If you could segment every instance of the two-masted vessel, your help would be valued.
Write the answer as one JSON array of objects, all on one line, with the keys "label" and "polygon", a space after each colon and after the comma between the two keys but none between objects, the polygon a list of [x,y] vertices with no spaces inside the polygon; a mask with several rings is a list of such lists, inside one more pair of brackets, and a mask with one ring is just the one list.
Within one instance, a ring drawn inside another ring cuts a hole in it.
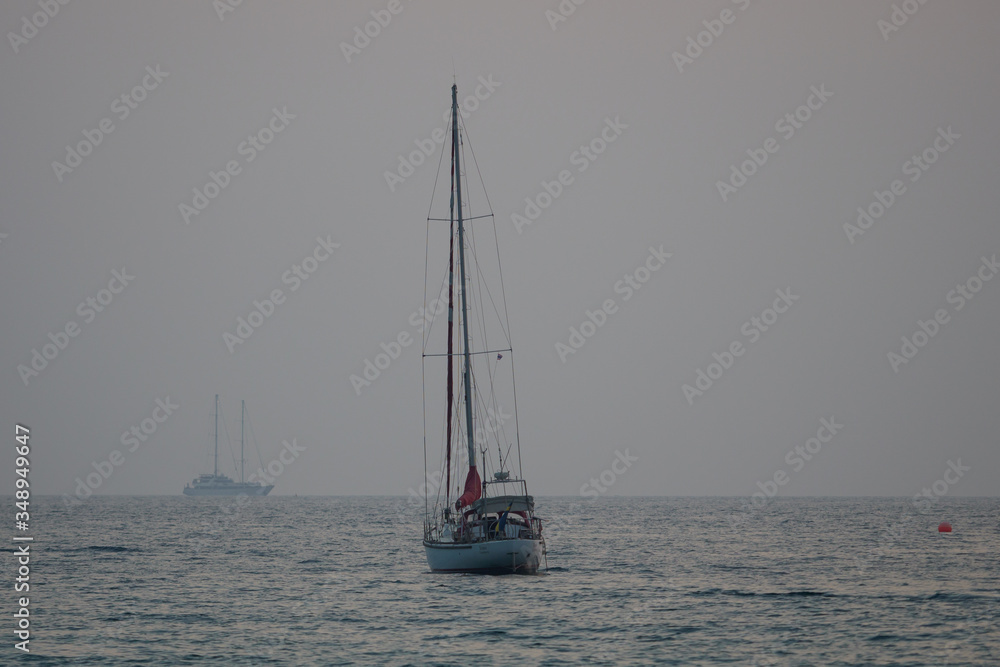
[{"label": "two-masted vessel", "polygon": [[[497,242],[494,214],[474,215],[464,196],[463,150],[468,137],[462,132],[456,85],[451,89],[451,189],[449,218],[428,218],[428,242],[430,251],[431,227],[449,223],[447,252],[439,252],[442,266],[446,255],[447,322],[437,328],[432,320],[423,330],[424,422],[425,473],[429,486],[437,489],[436,497],[426,496],[423,545],[432,572],[507,573],[536,573],[546,553],[541,521],[535,514],[534,501],[522,476],[513,375],[513,360],[498,251],[496,255],[496,276],[500,291],[491,291],[483,262],[492,256],[485,246],[477,249],[473,220],[492,221],[492,242]],[[432,425],[430,437],[443,439],[441,467],[433,472],[427,470],[428,426]],[[437,408],[428,398],[430,385],[446,394],[443,425]],[[431,334],[443,333],[446,329],[445,349],[437,353]],[[505,415],[504,397],[509,397],[512,415]],[[431,314],[446,312],[443,307],[428,309]],[[434,370],[444,363],[444,376]],[[425,297],[429,293],[425,276]],[[458,483],[464,471],[464,484]],[[432,260],[428,251],[428,270]]]},{"label": "two-masted vessel", "polygon": [[265,496],[273,489],[273,485],[265,485],[258,481],[246,481],[245,474],[244,440],[245,402],[241,400],[241,432],[240,455],[240,481],[238,482],[223,474],[219,474],[218,455],[218,416],[219,396],[215,394],[215,405],[214,469],[212,474],[201,474],[190,483],[186,485],[183,491],[184,495],[193,496],[235,496],[240,495]]}]

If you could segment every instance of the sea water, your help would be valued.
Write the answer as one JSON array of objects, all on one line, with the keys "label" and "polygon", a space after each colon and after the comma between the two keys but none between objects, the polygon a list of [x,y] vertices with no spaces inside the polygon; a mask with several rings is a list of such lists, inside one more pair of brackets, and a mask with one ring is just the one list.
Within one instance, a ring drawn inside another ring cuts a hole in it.
[{"label": "sea water", "polygon": [[[470,665],[672,664],[677,665],[1000,665],[1000,499],[939,498],[933,506],[917,509],[909,499],[774,499],[753,506],[738,498],[536,498],[536,510],[546,523],[548,573],[531,576],[484,576],[429,573],[421,543],[422,505],[392,497],[319,497],[215,498],[103,496],[69,508],[59,497],[32,499],[31,657],[13,649],[15,621],[11,610],[0,662],[46,665],[223,664],[246,665]],[[951,535],[936,532],[942,519],[954,525]],[[7,569],[13,582],[15,556],[9,547]],[[17,605],[11,584],[6,609]]]}]

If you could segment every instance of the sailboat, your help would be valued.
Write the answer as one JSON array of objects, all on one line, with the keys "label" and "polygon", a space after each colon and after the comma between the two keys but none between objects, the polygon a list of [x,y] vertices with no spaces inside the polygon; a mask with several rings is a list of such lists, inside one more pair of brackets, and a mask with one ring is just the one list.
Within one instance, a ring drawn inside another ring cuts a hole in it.
[{"label": "sailboat", "polygon": [[245,401],[241,401],[241,412],[240,481],[236,482],[228,476],[219,473],[218,458],[218,417],[219,395],[215,394],[215,401],[214,470],[212,474],[201,474],[190,483],[185,485],[183,493],[189,496],[233,496],[240,495],[265,496],[273,489],[273,485],[264,485],[257,481],[246,481],[244,476],[245,470],[244,442]]},{"label": "sailboat", "polygon": [[[446,352],[435,354],[432,341],[433,321],[423,328],[424,428],[425,476],[441,483],[433,500],[426,494],[423,544],[430,571],[494,574],[536,574],[546,553],[541,521],[535,514],[534,501],[523,478],[513,377],[513,355],[497,251],[497,274],[502,300],[502,313],[488,285],[482,263],[489,253],[477,252],[472,221],[494,217],[491,211],[488,215],[466,215],[463,187],[462,154],[467,135],[461,132],[456,84],[451,88],[451,193],[449,218],[428,218],[428,248],[432,223],[449,222],[447,262],[447,325]],[[427,475],[428,378],[444,381],[447,399],[444,424],[437,426],[443,441],[442,469]],[[498,394],[508,391],[513,401],[513,415],[504,415]],[[442,358],[446,364],[445,379],[428,368],[429,364],[440,364]],[[514,417],[513,433],[509,433],[504,417]],[[496,321],[491,345],[488,321]],[[458,282],[455,275],[455,246],[458,250]],[[475,336],[470,333],[470,324],[480,329]],[[465,470],[464,485],[456,484]],[[456,314],[456,296],[460,297],[460,306]],[[493,219],[493,240],[498,241]],[[443,314],[444,308],[429,311]],[[460,332],[455,329],[457,313]],[[457,379],[460,391],[454,391]]]}]

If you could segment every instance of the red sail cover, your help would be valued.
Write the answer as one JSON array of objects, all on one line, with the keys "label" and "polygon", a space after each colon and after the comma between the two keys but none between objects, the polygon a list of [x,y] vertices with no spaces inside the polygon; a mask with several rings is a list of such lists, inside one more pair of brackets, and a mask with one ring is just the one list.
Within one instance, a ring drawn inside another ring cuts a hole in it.
[{"label": "red sail cover", "polygon": [[471,466],[468,472],[466,479],[463,493],[456,502],[456,509],[460,509],[474,502],[480,498],[482,485],[478,472],[475,466]]}]

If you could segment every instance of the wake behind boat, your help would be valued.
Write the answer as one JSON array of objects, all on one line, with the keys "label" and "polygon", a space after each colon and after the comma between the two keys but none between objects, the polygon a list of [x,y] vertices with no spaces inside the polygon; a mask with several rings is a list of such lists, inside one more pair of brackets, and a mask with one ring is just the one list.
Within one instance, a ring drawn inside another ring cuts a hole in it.
[{"label": "wake behind boat", "polygon": [[244,474],[245,465],[244,450],[244,437],[245,403],[241,401],[241,436],[240,459],[240,481],[236,482],[228,476],[219,473],[218,460],[218,407],[219,395],[215,394],[215,423],[214,470],[212,474],[201,474],[189,484],[185,485],[183,493],[188,496],[235,496],[239,495],[260,496],[265,496],[273,489],[273,485],[264,485],[256,481],[245,481]]},{"label": "wake behind boat", "polygon": [[[522,468],[513,377],[513,358],[498,254],[496,275],[500,293],[490,292],[482,261],[491,255],[477,252],[474,234],[464,223],[494,215],[464,215],[468,202],[462,200],[463,174],[461,167],[463,144],[457,98],[457,86],[452,87],[452,137],[450,218],[428,218],[428,240],[432,223],[450,222],[447,268],[447,328],[446,353],[428,352],[433,320],[424,329],[423,351],[425,407],[425,475],[427,471],[428,379],[444,380],[447,398],[443,430],[444,453],[439,477],[427,476],[442,483],[433,504],[426,499],[423,545],[431,572],[506,573],[536,573],[545,554],[541,520],[534,515],[534,500],[520,475],[511,477],[511,465]],[[443,379],[427,367],[432,357],[444,358],[447,368]],[[510,396],[514,414],[505,416],[499,396]],[[455,295],[460,295],[459,321],[461,332],[455,332]],[[455,247],[458,251],[458,283],[455,279]],[[491,479],[481,481],[480,468],[488,475],[492,470]],[[511,416],[514,420],[512,431],[503,421]],[[464,468],[464,486],[456,485]],[[475,335],[470,334],[470,324],[479,328]],[[455,338],[459,338],[459,352],[455,352]],[[464,462],[456,460],[464,453],[467,458]],[[461,373],[454,362],[460,359]],[[460,391],[454,391],[457,377]],[[425,276],[425,303],[428,288]],[[502,304],[493,300],[502,295]],[[497,240],[494,220],[493,239]],[[428,269],[432,260],[428,251]],[[495,445],[496,459],[491,456]]]}]

